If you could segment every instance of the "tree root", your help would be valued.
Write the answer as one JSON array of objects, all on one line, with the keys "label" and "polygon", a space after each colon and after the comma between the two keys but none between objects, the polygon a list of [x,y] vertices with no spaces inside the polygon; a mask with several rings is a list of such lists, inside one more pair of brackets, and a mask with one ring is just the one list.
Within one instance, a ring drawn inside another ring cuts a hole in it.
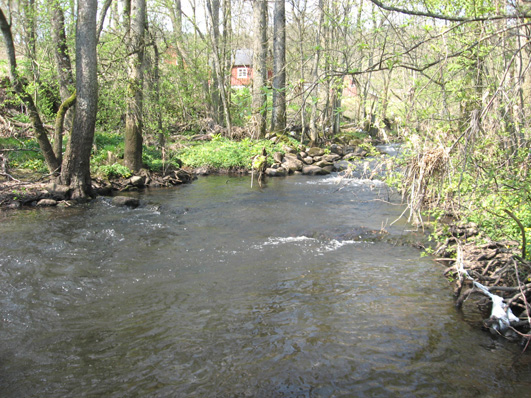
[{"label": "tree root", "polygon": [[453,280],[455,303],[458,308],[463,308],[464,303],[471,300],[479,308],[485,304],[478,298],[489,297],[490,303],[491,316],[483,321],[483,326],[493,334],[500,335],[512,340],[519,340],[526,344],[531,338],[531,263],[523,259],[518,251],[518,242],[491,242],[480,246],[473,243],[463,243],[460,237],[454,235],[446,240],[436,251],[437,255],[441,257],[436,260],[446,265],[444,274]]}]

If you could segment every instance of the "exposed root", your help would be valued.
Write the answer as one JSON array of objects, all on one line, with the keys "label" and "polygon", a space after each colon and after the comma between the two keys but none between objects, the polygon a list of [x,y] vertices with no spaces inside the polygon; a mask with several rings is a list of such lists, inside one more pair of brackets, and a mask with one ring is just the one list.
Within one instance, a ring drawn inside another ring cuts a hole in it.
[{"label": "exposed root", "polygon": [[[492,242],[482,245],[478,245],[473,242],[465,243],[460,239],[468,233],[477,229],[472,225],[453,229],[464,233],[460,236],[451,236],[444,244],[440,246],[436,253],[441,256],[438,260],[446,265],[445,275],[453,281],[454,291],[457,307],[462,308],[466,301],[472,300],[480,311],[485,312],[490,310],[490,316],[483,321],[483,326],[494,334],[498,334],[510,339],[528,341],[531,337],[529,333],[531,329],[531,263],[523,260],[518,254],[518,242]],[[482,298],[486,296],[490,299],[487,303]]]}]

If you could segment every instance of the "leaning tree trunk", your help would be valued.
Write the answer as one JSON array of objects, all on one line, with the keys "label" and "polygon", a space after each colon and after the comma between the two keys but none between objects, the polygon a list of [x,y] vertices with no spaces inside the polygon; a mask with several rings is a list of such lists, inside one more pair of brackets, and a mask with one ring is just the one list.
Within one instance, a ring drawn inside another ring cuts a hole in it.
[{"label": "leaning tree trunk", "polygon": [[266,84],[267,69],[266,68],[267,42],[267,4],[266,0],[253,0],[253,32],[254,36],[253,43],[253,83],[252,94],[251,117],[251,126],[254,137],[261,138],[265,136],[266,128],[266,103],[267,99]]},{"label": "leaning tree trunk", "polygon": [[144,37],[146,14],[146,4],[145,0],[132,0],[130,12],[125,21],[129,21],[128,34],[129,32],[129,50],[128,79],[128,86],[124,153],[124,162],[127,167],[136,172],[142,168],[142,144],[143,140],[142,135],[143,123],[142,114],[143,92],[143,72],[144,50]]},{"label": "leaning tree trunk", "polygon": [[286,129],[286,39],[286,31],[285,0],[275,0],[274,27],[273,52],[274,59],[273,74],[273,101],[271,125],[272,130],[280,131]]},{"label": "leaning tree trunk", "polygon": [[68,148],[65,154],[61,177],[62,183],[71,187],[72,191],[71,198],[76,199],[84,199],[92,195],[90,171],[90,158],[94,136],[97,110],[98,89],[97,76],[97,33],[96,28],[97,0],[78,0],[78,11],[76,31],[76,82],[77,102],[72,133]]},{"label": "leaning tree trunk", "polygon": [[7,21],[2,9],[0,7],[0,29],[2,32],[8,59],[9,69],[9,76],[11,84],[14,90],[23,103],[27,106],[29,116],[33,127],[35,131],[36,138],[50,173],[55,173],[60,169],[60,165],[54,153],[36,106],[32,98],[26,91],[22,81],[18,76],[15,51],[14,43],[10,25]]},{"label": "leaning tree trunk", "polygon": [[66,117],[68,110],[72,108],[75,104],[76,100],[76,94],[75,92],[68,98],[62,102],[56,115],[54,127],[54,144],[53,146],[55,154],[59,163],[62,163],[63,131]]}]

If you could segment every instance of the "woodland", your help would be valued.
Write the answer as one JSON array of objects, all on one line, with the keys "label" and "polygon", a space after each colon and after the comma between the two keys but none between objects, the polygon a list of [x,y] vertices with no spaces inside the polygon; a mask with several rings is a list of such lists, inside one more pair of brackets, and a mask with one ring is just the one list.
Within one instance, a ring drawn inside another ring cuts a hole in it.
[{"label": "woodland", "polygon": [[[282,150],[282,144],[325,147],[337,141],[402,142],[405,156],[396,161],[396,172],[386,175],[387,182],[402,192],[409,221],[419,227],[430,226],[433,238],[443,243],[434,254],[448,266],[447,275],[457,281],[456,295],[462,300],[478,290],[468,279],[495,286],[505,281],[505,297],[517,312],[526,315],[531,284],[531,268],[526,258],[531,249],[527,236],[531,229],[530,161],[531,157],[531,3],[515,0],[402,1],[398,0],[113,0],[0,0],[0,24],[3,40],[0,49],[0,173],[4,183],[24,180],[24,170],[31,180],[38,172],[69,188],[73,200],[92,196],[93,178],[130,177],[144,169],[160,173],[185,167],[251,168],[251,160],[263,150]],[[238,89],[231,87],[231,70],[238,49],[252,49],[252,84]],[[478,252],[467,247],[472,236]],[[221,156],[220,162],[212,163],[213,156]]]}]

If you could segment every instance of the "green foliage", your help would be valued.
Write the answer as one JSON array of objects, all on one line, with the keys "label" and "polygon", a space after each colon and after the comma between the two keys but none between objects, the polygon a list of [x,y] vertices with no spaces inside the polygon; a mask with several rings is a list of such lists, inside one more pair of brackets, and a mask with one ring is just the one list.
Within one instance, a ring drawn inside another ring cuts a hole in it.
[{"label": "green foliage", "polygon": [[123,126],[125,122],[124,118],[126,107],[126,99],[127,85],[125,79],[124,81],[116,80],[118,81],[107,82],[99,86],[97,125],[108,131],[118,129]]},{"label": "green foliage", "polygon": [[251,168],[251,158],[261,153],[262,149],[265,147],[267,152],[271,154],[276,151],[283,152],[282,145],[276,145],[268,140],[260,140],[254,141],[247,138],[239,142],[233,141],[220,136],[215,136],[213,140],[203,144],[185,148],[178,152],[178,156],[186,166],[195,167],[208,166],[222,169]]},{"label": "green foliage", "polygon": [[242,126],[246,124],[249,120],[251,116],[251,103],[252,99],[250,90],[249,86],[235,90],[233,90],[231,96],[231,110],[232,122],[237,126]]},{"label": "green foliage", "polygon": [[[95,150],[91,158],[91,166],[94,172],[105,178],[128,178],[131,174],[130,170],[120,164],[119,160],[124,158],[124,140],[122,134],[97,132],[95,135],[94,146]],[[143,145],[143,163],[146,168],[152,171],[159,172],[172,167],[175,168],[180,168],[180,160],[176,158],[175,154],[166,150],[166,159],[162,160],[162,153],[160,149],[155,146],[149,146]]]},{"label": "green foliage", "polygon": [[[457,171],[442,180],[430,182],[428,197],[438,197],[442,204],[424,213],[437,224],[447,214],[445,209],[449,209],[461,222],[477,224],[484,237],[497,241],[509,240],[522,242],[522,232],[517,222],[507,214],[507,210],[516,217],[524,227],[527,240],[531,240],[531,177],[529,161],[529,148],[521,147],[508,153],[502,141],[496,140],[494,136],[489,134],[476,143],[474,150],[467,154],[466,164],[458,155],[453,157],[449,169]],[[436,240],[445,238],[445,225],[439,225],[436,229],[440,235],[435,234],[431,237]],[[531,242],[527,241],[526,252],[531,253]],[[502,132],[497,137],[504,136]]]},{"label": "green foliage", "polygon": [[115,178],[128,178],[132,176],[131,170],[127,167],[119,163],[115,163],[110,165],[100,165],[94,170],[96,174],[108,179]]},{"label": "green foliage", "polygon": [[93,168],[109,162],[109,159],[122,159],[124,155],[124,143],[122,134],[114,133],[107,133],[97,132],[95,133],[93,149],[94,149],[91,159],[91,165]]},{"label": "green foliage", "polygon": [[19,151],[16,150],[3,153],[8,156],[9,167],[45,173],[47,169],[44,159],[40,151],[37,141],[34,139],[20,139],[5,137],[7,138],[0,137],[0,147],[7,149],[22,149]]},{"label": "green foliage", "polygon": [[110,147],[117,147],[123,145],[123,135],[119,133],[110,133],[96,132],[94,138],[94,144],[97,148],[101,148],[109,146]]},{"label": "green foliage", "polygon": [[160,149],[154,146],[148,146],[144,147],[142,160],[143,160],[144,167],[152,171],[159,172],[163,171],[165,169],[172,168],[176,169],[181,167],[181,161],[175,155],[175,154],[168,151],[166,153],[166,159],[163,159],[162,153]]}]

